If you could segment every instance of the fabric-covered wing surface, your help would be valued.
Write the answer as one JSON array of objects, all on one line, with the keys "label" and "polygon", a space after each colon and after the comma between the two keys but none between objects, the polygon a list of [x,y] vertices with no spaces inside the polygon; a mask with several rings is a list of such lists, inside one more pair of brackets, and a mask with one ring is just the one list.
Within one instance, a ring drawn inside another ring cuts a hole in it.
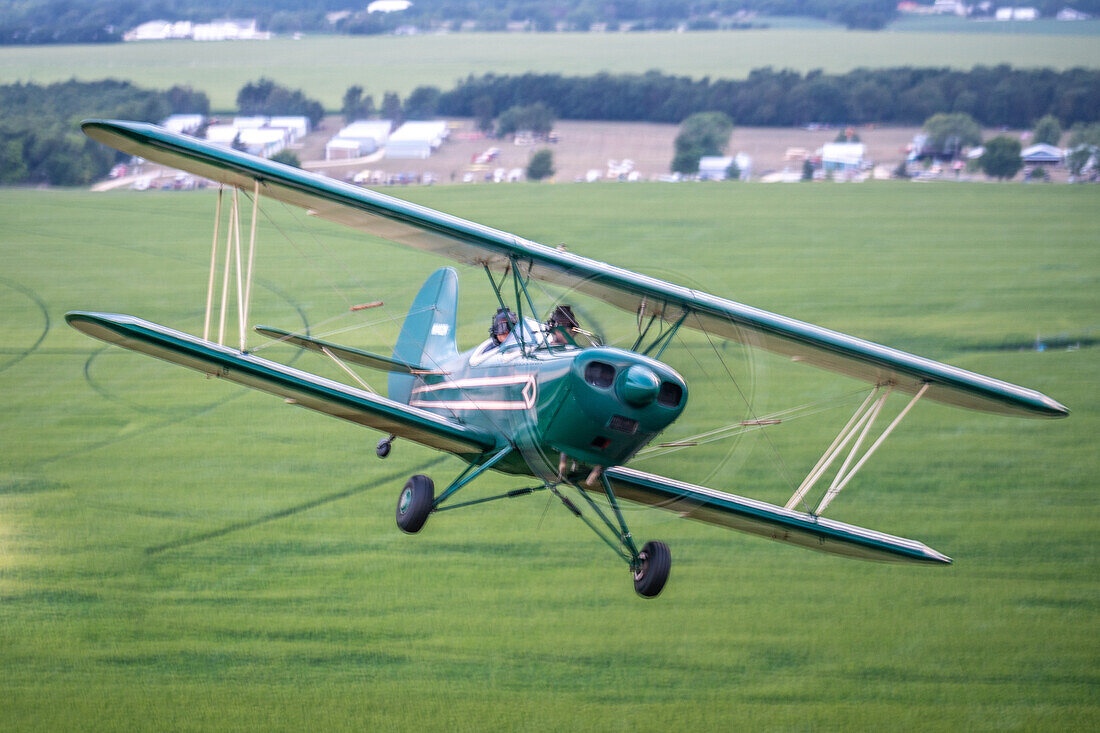
[{"label": "fabric-covered wing surface", "polygon": [[200,371],[206,374],[281,396],[301,406],[415,441],[427,446],[461,455],[474,456],[495,449],[497,439],[481,431],[347,385],[264,359],[132,316],[104,313],[72,312],[65,315],[67,322],[80,331],[97,339]]},{"label": "fabric-covered wing surface", "polygon": [[1036,391],[667,282],[533,242],[514,235],[372,191],[141,123],[91,120],[82,124],[88,136],[122,151],[249,191],[258,182],[261,195],[305,208],[313,214],[406,245],[434,253],[465,264],[486,265],[500,272],[515,263],[526,275],[591,295],[629,312],[658,318],[728,339],[746,343],[874,384],[891,383],[899,391],[915,394],[926,383],[930,385],[925,397],[946,404],[1008,415],[1061,418],[1069,411],[1056,401]]},{"label": "fabric-covered wing surface", "polygon": [[618,497],[674,512],[683,517],[721,526],[832,554],[877,561],[931,564],[951,564],[951,559],[918,541],[895,536],[825,518],[787,509],[763,502],[623,467],[615,467],[607,470],[605,474]]}]

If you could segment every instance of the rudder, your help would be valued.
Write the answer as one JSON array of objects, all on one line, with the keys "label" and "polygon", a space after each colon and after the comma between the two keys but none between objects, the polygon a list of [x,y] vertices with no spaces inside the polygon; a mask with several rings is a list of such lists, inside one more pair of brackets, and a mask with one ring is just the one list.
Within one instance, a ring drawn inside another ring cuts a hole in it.
[{"label": "rudder", "polygon": [[[443,267],[432,273],[419,290],[404,322],[393,352],[394,359],[421,365],[427,369],[433,369],[458,354],[455,336],[458,296],[458,276],[453,267]],[[388,378],[388,398],[405,403],[409,402],[412,388],[416,378],[412,375],[391,373]]]}]

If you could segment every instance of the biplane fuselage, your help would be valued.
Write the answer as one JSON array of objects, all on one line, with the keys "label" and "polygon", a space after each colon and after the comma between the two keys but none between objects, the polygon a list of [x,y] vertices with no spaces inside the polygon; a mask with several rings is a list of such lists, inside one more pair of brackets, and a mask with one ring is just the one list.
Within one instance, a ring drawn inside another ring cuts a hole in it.
[{"label": "biplane fuselage", "polygon": [[501,346],[489,341],[438,366],[440,372],[419,377],[412,388],[409,404],[510,439],[518,450],[498,465],[498,470],[520,474],[543,473],[548,476],[560,470],[562,454],[578,468],[623,465],[681,414],[687,402],[687,387],[682,377],[669,366],[641,354],[610,347],[579,348],[574,346],[522,345],[514,340]]}]

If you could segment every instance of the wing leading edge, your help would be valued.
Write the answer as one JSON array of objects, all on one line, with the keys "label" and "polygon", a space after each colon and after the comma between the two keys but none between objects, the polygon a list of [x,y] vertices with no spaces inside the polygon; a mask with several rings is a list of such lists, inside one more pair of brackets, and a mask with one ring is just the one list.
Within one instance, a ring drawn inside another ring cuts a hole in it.
[{"label": "wing leading edge", "polygon": [[583,292],[641,317],[652,316],[727,339],[743,342],[874,384],[893,383],[895,390],[915,394],[927,383],[926,398],[944,404],[1009,415],[1033,417],[1065,417],[1069,410],[1052,398],[1023,387],[677,285],[533,242],[504,232],[362,188],[141,123],[89,119],[81,126],[87,135],[116,149],[246,190],[259,183],[262,195],[305,208],[315,215],[400,243],[463,263],[502,270],[515,264],[534,278]]},{"label": "wing leading edge", "polygon": [[281,396],[294,404],[409,439],[430,447],[465,456],[476,456],[497,448],[496,438],[484,432],[425,411],[347,385],[210,342],[136,317],[118,314],[82,312],[71,312],[65,315],[67,322],[79,331],[103,341],[197,370],[209,375]]},{"label": "wing leading edge", "polygon": [[925,564],[951,564],[951,559],[918,541],[899,537],[805,513],[787,509],[763,502],[623,467],[607,469],[605,474],[618,497],[674,512],[681,516],[836,555],[869,560]]}]

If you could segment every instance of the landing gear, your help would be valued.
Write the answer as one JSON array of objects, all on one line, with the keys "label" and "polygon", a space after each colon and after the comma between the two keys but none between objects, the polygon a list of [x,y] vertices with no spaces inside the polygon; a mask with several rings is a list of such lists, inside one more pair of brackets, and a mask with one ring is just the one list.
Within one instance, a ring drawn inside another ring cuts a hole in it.
[{"label": "landing gear", "polygon": [[671,556],[669,548],[663,541],[648,541],[638,555],[634,569],[634,589],[640,596],[648,598],[656,597],[662,590],[669,576],[671,565]]},{"label": "landing gear", "polygon": [[396,521],[399,528],[406,533],[413,534],[418,532],[423,526],[433,507],[434,497],[434,483],[430,478],[424,475],[414,475],[408,480],[399,497],[396,512]]},{"label": "landing gear", "polygon": [[396,436],[391,434],[388,438],[381,439],[376,446],[376,455],[380,458],[386,458],[389,454],[391,450],[392,444]]}]

